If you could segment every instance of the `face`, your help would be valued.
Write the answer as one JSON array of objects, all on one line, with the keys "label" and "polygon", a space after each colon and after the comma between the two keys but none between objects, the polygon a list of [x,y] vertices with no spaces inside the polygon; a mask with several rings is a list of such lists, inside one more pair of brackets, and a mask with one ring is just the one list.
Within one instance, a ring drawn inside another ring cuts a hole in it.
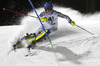
[{"label": "face", "polygon": [[52,11],[47,10],[46,13],[50,14]]},{"label": "face", "polygon": [[51,14],[52,10],[51,8],[45,8],[46,13]]}]

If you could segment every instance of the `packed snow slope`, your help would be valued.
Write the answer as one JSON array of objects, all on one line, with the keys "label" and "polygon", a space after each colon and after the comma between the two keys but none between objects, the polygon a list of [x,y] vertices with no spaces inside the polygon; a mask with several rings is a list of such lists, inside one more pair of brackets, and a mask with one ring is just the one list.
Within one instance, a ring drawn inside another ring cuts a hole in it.
[{"label": "packed snow slope", "polygon": [[[26,57],[23,55],[27,54],[27,50],[25,48],[19,49],[18,48],[17,52],[12,51],[8,56],[8,53],[11,48],[11,42],[13,42],[19,37],[21,37],[26,34],[25,33],[29,32],[27,33],[35,32],[38,28],[40,25],[38,20],[34,18],[27,16],[29,17],[22,17],[21,21],[21,25],[17,26],[4,26],[0,27],[0,66],[41,66],[39,65],[44,66],[100,66],[100,13],[90,14],[84,15],[75,10],[69,8],[59,7],[55,7],[54,9],[67,15],[78,25],[94,33],[94,35],[92,35],[86,32],[75,26],[76,27],[71,26],[66,19],[59,18],[59,24],[58,31],[52,36],[50,36],[51,40],[53,44],[54,48],[52,48],[48,41],[45,41],[37,44],[37,46],[33,51],[32,49],[32,53],[35,53],[34,56],[30,56]],[[42,8],[38,8],[40,9],[37,9],[38,14],[44,10]],[[27,14],[36,16],[35,15],[33,11],[32,11]]]}]

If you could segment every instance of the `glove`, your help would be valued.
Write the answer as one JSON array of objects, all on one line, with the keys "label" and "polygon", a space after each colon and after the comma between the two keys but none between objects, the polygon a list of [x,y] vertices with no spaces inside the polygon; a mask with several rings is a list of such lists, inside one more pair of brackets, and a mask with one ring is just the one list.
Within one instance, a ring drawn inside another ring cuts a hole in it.
[{"label": "glove", "polygon": [[72,21],[69,23],[73,26],[75,26],[76,25],[74,21]]},{"label": "glove", "polygon": [[40,21],[46,22],[49,20],[45,17],[39,18],[42,20]]}]

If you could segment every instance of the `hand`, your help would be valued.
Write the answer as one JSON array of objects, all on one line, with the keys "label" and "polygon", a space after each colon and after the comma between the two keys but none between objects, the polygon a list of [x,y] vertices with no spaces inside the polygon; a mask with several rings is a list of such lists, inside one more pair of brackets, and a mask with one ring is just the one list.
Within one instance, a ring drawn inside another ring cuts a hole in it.
[{"label": "hand", "polygon": [[49,20],[45,17],[39,18],[42,20],[40,21],[46,22]]},{"label": "hand", "polygon": [[69,23],[73,26],[75,26],[76,25],[74,21],[72,21]]}]

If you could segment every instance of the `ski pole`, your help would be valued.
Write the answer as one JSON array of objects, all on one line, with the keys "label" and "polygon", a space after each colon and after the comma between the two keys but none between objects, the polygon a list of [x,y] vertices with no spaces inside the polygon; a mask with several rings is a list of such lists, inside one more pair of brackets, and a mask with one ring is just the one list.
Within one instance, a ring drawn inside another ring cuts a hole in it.
[{"label": "ski pole", "polygon": [[34,18],[38,18],[37,17],[29,15],[22,13],[14,11],[7,9],[3,8],[3,10],[4,10],[15,13],[20,14],[25,16],[29,16]]},{"label": "ski pole", "polygon": [[85,29],[77,25],[76,26],[89,33],[93,35],[95,34],[93,33],[92,33]]},{"label": "ski pole", "polygon": [[39,20],[43,28],[44,32],[45,32],[49,42],[50,42],[51,46],[53,47],[52,43],[47,33],[46,32],[45,28],[40,19],[39,14],[38,16],[37,12],[34,7],[31,1],[32,0],[28,0],[31,6],[35,12],[37,16],[37,17]]}]

